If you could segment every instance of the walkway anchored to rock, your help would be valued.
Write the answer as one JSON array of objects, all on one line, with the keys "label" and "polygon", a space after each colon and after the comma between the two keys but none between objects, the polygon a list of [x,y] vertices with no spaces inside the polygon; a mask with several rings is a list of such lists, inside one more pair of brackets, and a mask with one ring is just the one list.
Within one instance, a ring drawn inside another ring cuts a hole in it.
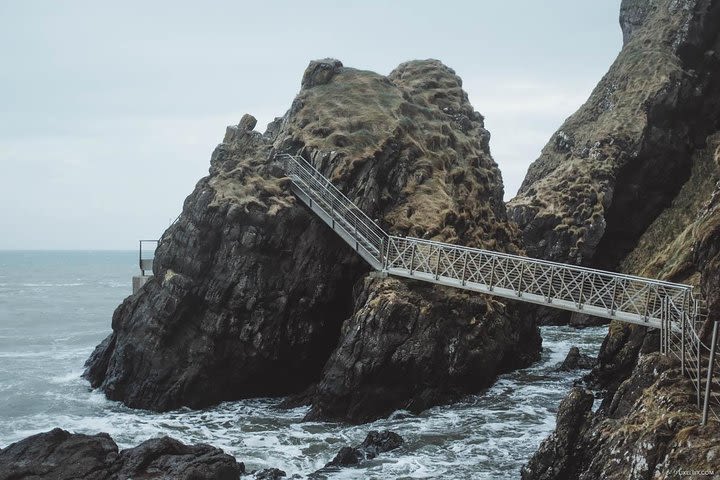
[{"label": "walkway anchored to rock", "polygon": [[683,373],[693,380],[699,407],[703,408],[703,425],[710,412],[720,421],[720,378],[712,373],[720,370],[715,354],[718,337],[718,322],[713,325],[712,339],[708,345],[702,341],[701,331],[706,319],[702,300],[694,295],[692,286],[633,276],[416,238],[390,235],[364,213],[323,175],[302,157],[284,154],[279,156],[296,195],[376,270],[384,273],[572,311],[661,329],[661,351],[680,360]]}]

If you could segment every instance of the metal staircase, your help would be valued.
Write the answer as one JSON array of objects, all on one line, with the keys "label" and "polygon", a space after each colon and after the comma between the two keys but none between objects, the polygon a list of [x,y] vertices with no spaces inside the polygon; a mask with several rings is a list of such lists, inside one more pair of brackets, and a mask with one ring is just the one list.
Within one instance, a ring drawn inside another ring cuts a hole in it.
[{"label": "metal staircase", "polygon": [[[567,310],[661,329],[661,351],[680,359],[682,371],[691,378],[697,392],[698,406],[703,395],[703,424],[709,409],[720,421],[720,383],[713,376],[718,325],[714,325],[712,341],[703,343],[700,332],[705,316],[701,300],[694,295],[692,286],[633,276],[416,238],[390,235],[364,213],[323,175],[302,157],[284,154],[279,156],[285,172],[292,183],[293,192],[319,217],[338,234],[366,261],[376,270],[389,274]],[[718,404],[708,405],[708,398],[714,398]]]}]

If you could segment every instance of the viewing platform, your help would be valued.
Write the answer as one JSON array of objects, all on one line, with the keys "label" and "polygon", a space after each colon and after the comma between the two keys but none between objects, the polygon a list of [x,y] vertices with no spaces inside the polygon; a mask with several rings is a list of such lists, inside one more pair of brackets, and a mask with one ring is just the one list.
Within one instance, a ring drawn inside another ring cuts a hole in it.
[{"label": "viewing platform", "polygon": [[147,280],[153,276],[152,272],[155,250],[159,240],[139,240],[139,252],[138,259],[139,261],[140,275],[133,276],[132,280],[133,294],[137,293],[147,281]]}]

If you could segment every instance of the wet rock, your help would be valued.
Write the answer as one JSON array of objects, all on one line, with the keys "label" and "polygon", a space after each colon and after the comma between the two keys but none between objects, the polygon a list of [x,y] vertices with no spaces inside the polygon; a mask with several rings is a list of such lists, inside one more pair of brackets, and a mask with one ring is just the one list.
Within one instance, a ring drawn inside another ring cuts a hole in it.
[{"label": "wet rock", "polygon": [[187,445],[168,437],[148,440],[133,448],[120,451],[109,435],[102,433],[95,435],[73,434],[60,429],[54,430],[29,437],[0,450],[0,479],[5,480],[24,478],[43,479],[104,479],[119,480],[135,478],[212,480],[236,480],[244,470],[244,465],[222,451],[209,445]]},{"label": "wet rock", "polygon": [[103,433],[95,435],[72,434],[59,428],[48,432],[31,436],[8,446],[0,451],[0,480],[7,480],[23,478],[56,479],[86,478],[90,480],[107,478],[117,472],[120,467],[118,447],[108,434]]},{"label": "wet rock", "polygon": [[316,479],[326,478],[325,474],[334,472],[341,468],[359,465],[363,461],[372,459],[383,453],[397,449],[404,444],[403,438],[394,432],[385,430],[381,432],[375,431],[370,431],[364,441],[359,445],[355,447],[343,447],[333,459],[326,464],[324,468],[313,473],[310,477]]},{"label": "wet rock", "polygon": [[286,472],[282,470],[275,468],[270,468],[261,470],[252,473],[254,479],[259,480],[277,480],[287,476]]},{"label": "wet rock", "polygon": [[566,357],[559,367],[559,370],[568,371],[579,369],[591,369],[596,363],[596,359],[588,355],[580,353],[579,347],[573,346],[570,349]]},{"label": "wet rock", "polygon": [[411,285],[394,278],[366,278],[356,289],[354,315],[344,324],[338,346],[326,365],[306,419],[341,420],[360,423],[388,415],[399,408],[417,413],[431,406],[452,401],[467,393],[478,391],[491,385],[497,373],[528,364],[536,359],[540,339],[532,322],[519,312],[508,308],[495,312],[503,321],[489,320],[487,310],[497,308],[490,299],[471,293],[446,289],[427,284]]}]

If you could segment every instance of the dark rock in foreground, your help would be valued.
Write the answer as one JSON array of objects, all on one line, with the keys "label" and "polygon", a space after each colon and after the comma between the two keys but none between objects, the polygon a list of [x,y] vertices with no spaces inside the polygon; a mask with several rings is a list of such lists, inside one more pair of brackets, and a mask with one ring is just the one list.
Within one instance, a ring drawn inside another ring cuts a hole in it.
[{"label": "dark rock in foreground", "polygon": [[359,445],[355,447],[343,447],[338,453],[324,468],[313,473],[310,477],[318,479],[324,478],[325,474],[336,471],[341,468],[354,466],[358,465],[364,461],[372,459],[383,453],[396,449],[404,444],[404,439],[399,435],[391,431],[386,430],[381,432],[375,431],[370,431],[364,441]]},{"label": "dark rock in foreground", "polygon": [[252,472],[253,478],[256,480],[277,480],[286,477],[287,475],[285,471],[275,468],[269,468],[261,470]]},{"label": "dark rock in foreground", "polygon": [[31,436],[0,450],[0,480],[30,479],[47,480],[83,479],[88,480],[118,480],[148,478],[156,479],[235,480],[244,472],[244,465],[219,449],[205,444],[187,445],[168,437],[147,440],[136,447],[120,451],[116,443],[105,432],[95,435],[73,434],[61,429],[54,430]]},{"label": "dark rock in foreground", "polygon": [[590,369],[594,367],[597,362],[594,358],[588,355],[580,353],[579,347],[573,346],[568,353],[564,361],[559,365],[558,370],[567,371],[579,369]]}]

